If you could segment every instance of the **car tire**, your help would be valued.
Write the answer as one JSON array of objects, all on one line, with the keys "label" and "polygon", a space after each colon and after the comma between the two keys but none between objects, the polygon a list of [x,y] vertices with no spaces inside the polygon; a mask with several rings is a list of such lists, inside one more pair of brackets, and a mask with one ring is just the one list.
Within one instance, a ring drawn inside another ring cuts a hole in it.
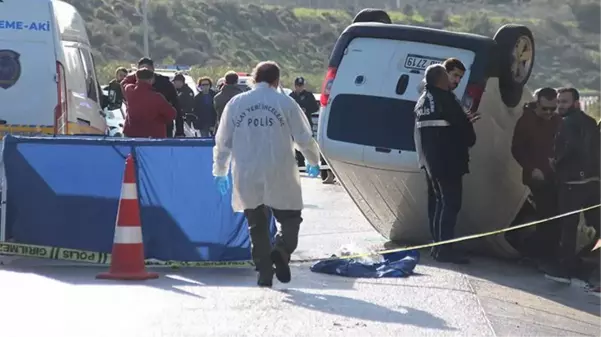
[{"label": "car tire", "polygon": [[352,22],[352,23],[363,22],[378,22],[382,23],[391,24],[391,19],[387,12],[381,9],[366,8],[357,13]]},{"label": "car tire", "polygon": [[505,105],[511,108],[515,107],[521,102],[523,88],[530,77],[533,68],[535,57],[535,47],[533,35],[528,27],[521,25],[508,24],[501,27],[497,32],[493,38],[498,46],[499,58],[499,85],[502,99]]}]

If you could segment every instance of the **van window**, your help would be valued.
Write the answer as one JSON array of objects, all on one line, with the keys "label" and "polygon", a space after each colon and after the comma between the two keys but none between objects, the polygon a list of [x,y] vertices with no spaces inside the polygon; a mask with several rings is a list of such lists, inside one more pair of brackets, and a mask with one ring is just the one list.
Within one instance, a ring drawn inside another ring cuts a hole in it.
[{"label": "van window", "polygon": [[65,54],[66,64],[66,78],[69,84],[69,88],[78,94],[82,96],[87,95],[86,79],[85,71],[84,69],[82,60],[80,56],[78,48],[69,46],[62,46]]},{"label": "van window", "polygon": [[79,49],[79,50],[83,63],[85,74],[86,87],[87,97],[93,101],[98,102],[97,83],[94,68],[94,64],[93,59],[91,54],[88,50],[84,49]]},{"label": "van window", "polygon": [[328,122],[327,137],[333,140],[350,143],[406,151],[415,151],[414,136],[414,101],[368,95],[348,94],[338,94],[334,99],[331,105]]}]

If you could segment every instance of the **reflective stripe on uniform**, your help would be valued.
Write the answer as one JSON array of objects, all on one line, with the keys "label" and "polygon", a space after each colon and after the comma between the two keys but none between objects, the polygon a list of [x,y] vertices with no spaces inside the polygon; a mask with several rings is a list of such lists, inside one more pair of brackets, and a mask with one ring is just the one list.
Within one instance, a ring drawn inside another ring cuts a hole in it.
[{"label": "reflective stripe on uniform", "polygon": [[415,123],[417,128],[430,127],[445,127],[450,126],[449,122],[445,120],[427,120],[423,121],[419,121]]}]

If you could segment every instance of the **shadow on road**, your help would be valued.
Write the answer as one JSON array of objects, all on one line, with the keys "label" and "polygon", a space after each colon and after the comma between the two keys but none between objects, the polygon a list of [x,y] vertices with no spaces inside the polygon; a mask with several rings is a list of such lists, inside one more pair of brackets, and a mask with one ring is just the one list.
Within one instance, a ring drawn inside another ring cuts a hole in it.
[{"label": "shadow on road", "polygon": [[[160,277],[158,279],[142,281],[125,281],[99,280],[95,278],[97,274],[108,270],[108,266],[72,265],[62,265],[58,264],[52,265],[53,261],[44,261],[28,259],[18,259],[6,265],[0,265],[0,271],[4,270],[13,272],[34,274],[61,282],[77,286],[94,285],[104,285],[108,286],[121,285],[128,285],[145,286],[201,298],[195,291],[195,287],[256,287],[257,274],[253,268],[184,268],[179,269],[165,268],[158,268],[148,269],[159,273]],[[344,290],[352,289],[355,279],[347,279],[312,273],[307,266],[291,266],[293,277],[292,282],[286,285],[301,289],[321,289],[326,288]],[[278,287],[278,282],[274,278],[274,284]]]},{"label": "shadow on road", "polygon": [[278,290],[287,295],[283,302],[311,310],[331,314],[352,318],[377,322],[403,324],[438,330],[457,330],[448,326],[444,320],[429,313],[424,311],[408,307],[399,307],[398,311],[383,307],[376,304],[357,299],[334,295],[315,294],[292,289]]},{"label": "shadow on road", "polygon": [[510,261],[487,257],[472,257],[470,265],[456,265],[445,263],[439,263],[430,258],[427,251],[423,251],[422,254],[421,264],[444,269],[453,270],[478,279],[521,291],[550,300],[571,308],[600,317],[600,299],[591,294],[586,293],[583,287],[575,285],[568,285],[562,284],[546,279],[542,273],[532,267],[521,265],[514,261]]}]

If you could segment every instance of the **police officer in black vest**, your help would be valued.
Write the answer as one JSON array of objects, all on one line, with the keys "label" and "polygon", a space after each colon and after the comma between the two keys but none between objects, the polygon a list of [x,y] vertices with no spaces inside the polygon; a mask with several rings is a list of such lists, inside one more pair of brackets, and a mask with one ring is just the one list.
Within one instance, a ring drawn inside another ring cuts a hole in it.
[{"label": "police officer in black vest", "polygon": [[[471,118],[464,110],[451,90],[448,75],[443,65],[436,64],[427,68],[425,72],[425,87],[415,107],[416,118],[415,141],[421,167],[425,169],[428,182],[432,184],[433,198],[427,198],[435,202],[435,207],[428,207],[435,214],[429,214],[431,233],[435,242],[453,239],[457,216],[461,208],[462,194],[462,176],[469,172],[468,166],[469,158],[469,148],[475,144],[476,137]],[[451,244],[441,246],[433,247],[432,255],[437,261],[462,264],[470,261],[452,249]]]}]

